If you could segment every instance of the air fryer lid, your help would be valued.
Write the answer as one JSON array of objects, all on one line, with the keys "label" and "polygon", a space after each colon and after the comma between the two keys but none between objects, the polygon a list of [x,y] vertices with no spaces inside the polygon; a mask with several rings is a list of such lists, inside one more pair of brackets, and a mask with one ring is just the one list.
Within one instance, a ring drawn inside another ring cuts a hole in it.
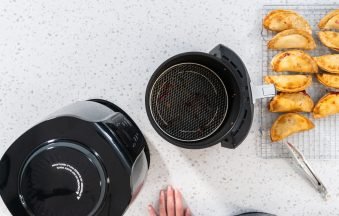
[{"label": "air fryer lid", "polygon": [[162,131],[172,138],[183,141],[195,141],[203,139],[209,136],[219,128],[225,119],[227,111],[227,92],[223,82],[215,72],[208,68],[200,64],[194,63],[181,63],[172,66],[163,72],[155,81],[151,91],[149,104],[153,118]]},{"label": "air fryer lid", "polygon": [[34,215],[55,215],[56,211],[59,215],[93,215],[99,208],[104,197],[105,189],[105,177],[103,169],[95,156],[85,148],[80,145],[68,142],[56,142],[44,146],[35,151],[26,161],[20,173],[19,184],[19,194],[21,202],[28,212]]}]

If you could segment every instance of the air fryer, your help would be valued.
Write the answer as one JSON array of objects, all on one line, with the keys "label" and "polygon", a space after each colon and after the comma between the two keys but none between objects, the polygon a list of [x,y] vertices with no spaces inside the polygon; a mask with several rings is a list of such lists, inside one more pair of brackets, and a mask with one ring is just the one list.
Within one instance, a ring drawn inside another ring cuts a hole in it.
[{"label": "air fryer", "polygon": [[146,142],[141,132],[134,122],[125,112],[115,105],[107,101],[101,100],[91,100],[74,103],[52,114],[46,119],[28,130],[11,145],[0,161],[0,193],[4,202],[12,214],[21,216],[32,215],[74,216],[93,215],[122,215],[139,191],[146,176],[149,164],[149,154]]},{"label": "air fryer", "polygon": [[190,52],[177,55],[167,60],[156,69],[149,82],[146,91],[146,109],[149,120],[156,131],[165,139],[169,142],[181,147],[193,149],[205,148],[216,144],[220,142],[223,147],[230,148],[236,148],[246,137],[250,130],[253,119],[254,111],[254,102],[257,97],[271,97],[275,95],[275,89],[273,85],[257,86],[251,85],[250,77],[244,64],[237,54],[230,49],[222,45],[218,45],[208,53],[196,52]]}]

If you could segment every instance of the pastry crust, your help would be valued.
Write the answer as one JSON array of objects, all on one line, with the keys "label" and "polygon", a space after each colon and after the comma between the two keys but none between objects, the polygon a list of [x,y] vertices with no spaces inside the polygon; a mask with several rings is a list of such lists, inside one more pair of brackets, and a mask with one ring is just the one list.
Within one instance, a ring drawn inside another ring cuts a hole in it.
[{"label": "pastry crust", "polygon": [[339,34],[338,32],[330,31],[322,31],[318,33],[320,40],[323,44],[331,49],[335,50],[335,51],[339,52]]},{"label": "pastry crust", "polygon": [[280,72],[288,71],[293,72],[318,73],[318,65],[310,55],[301,50],[290,50],[283,52],[279,53],[275,56],[274,57],[271,62],[271,67],[273,71]]},{"label": "pastry crust", "polygon": [[313,111],[314,103],[310,96],[304,91],[303,92],[289,93],[280,93],[273,98],[272,99],[269,104],[269,111],[274,112],[309,112]]},{"label": "pastry crust", "polygon": [[330,55],[325,55],[317,57],[314,57],[314,59],[317,63],[319,68],[320,68],[325,71],[332,73],[339,73],[339,54],[328,54]]},{"label": "pastry crust", "polygon": [[312,84],[312,77],[309,75],[279,75],[277,76],[265,76],[264,81],[268,84],[274,84],[276,89],[281,92],[290,92],[288,93],[303,91]]},{"label": "pastry crust", "polygon": [[269,49],[292,49],[292,48],[296,49],[300,49],[311,50],[316,48],[316,45],[314,40],[311,34],[306,31],[299,29],[288,29],[290,30],[285,30],[277,34],[269,41],[267,45]]},{"label": "pastry crust", "polygon": [[314,128],[314,124],[309,119],[302,115],[294,113],[287,113],[278,117],[273,124],[270,131],[271,139],[273,142],[281,140],[295,133],[308,130]]},{"label": "pastry crust", "polygon": [[318,27],[321,29],[326,30],[330,29],[334,29],[338,30],[339,28],[339,9],[337,9],[332,11],[331,11],[328,13],[322,18],[318,24]]},{"label": "pastry crust", "polygon": [[328,93],[320,99],[314,108],[313,113],[314,118],[321,118],[338,113],[339,113],[339,92],[332,92]]},{"label": "pastry crust", "polygon": [[300,15],[294,11],[290,10],[273,10],[267,14],[263,20],[263,25],[266,29],[278,32],[289,29],[301,29],[306,31],[310,33],[310,35],[312,31],[310,26],[308,22]]},{"label": "pastry crust", "polygon": [[318,73],[320,74],[316,74],[316,76],[319,82],[324,85],[328,87],[334,88],[338,88],[339,90],[339,74],[322,73]]}]

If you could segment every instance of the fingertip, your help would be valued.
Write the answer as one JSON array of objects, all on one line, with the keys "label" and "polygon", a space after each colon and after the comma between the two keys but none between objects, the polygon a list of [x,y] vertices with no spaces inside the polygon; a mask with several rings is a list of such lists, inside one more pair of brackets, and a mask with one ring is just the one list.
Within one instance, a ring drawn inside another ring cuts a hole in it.
[{"label": "fingertip", "polygon": [[186,207],[185,216],[191,216],[191,212],[189,208],[187,208]]},{"label": "fingertip", "polygon": [[155,210],[151,204],[149,204],[148,207],[148,211],[150,216],[156,216]]},{"label": "fingertip", "polygon": [[171,185],[169,185],[168,184],[167,191],[172,191],[173,189]]}]

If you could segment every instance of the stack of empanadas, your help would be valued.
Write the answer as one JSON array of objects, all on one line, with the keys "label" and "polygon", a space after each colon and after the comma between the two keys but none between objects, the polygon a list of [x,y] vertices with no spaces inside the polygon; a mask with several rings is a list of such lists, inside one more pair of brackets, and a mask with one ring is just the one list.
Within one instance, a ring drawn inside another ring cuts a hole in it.
[{"label": "stack of empanadas", "polygon": [[[333,54],[331,55],[327,55],[316,57],[314,58],[318,65],[324,72],[316,75],[317,78],[320,83],[328,87],[335,88],[339,89],[339,54]],[[314,107],[313,114],[314,118],[322,118],[334,114],[339,113],[339,92],[331,92],[322,97]]]},{"label": "stack of empanadas", "polygon": [[281,140],[286,137],[295,133],[311,129],[314,127],[313,123],[308,119],[304,116],[294,113],[297,112],[312,112],[314,105],[314,103],[312,99],[305,91],[306,88],[311,85],[312,79],[311,75],[282,75],[278,76],[265,76],[265,82],[274,84],[277,90],[281,92],[271,99],[268,106],[269,111],[274,112],[288,112],[278,117],[278,119],[274,123],[271,129],[271,141],[277,141]]},{"label": "stack of empanadas", "polygon": [[[319,68],[325,72],[316,75],[319,82],[327,87],[339,89],[339,54],[329,54],[314,58]],[[339,52],[339,33],[334,31],[339,29],[339,9],[336,10],[330,11],[327,15],[322,18],[318,24],[318,27],[322,30],[318,34],[320,41],[327,47],[335,51]],[[334,114],[339,113],[339,92],[330,92],[323,96],[317,103],[314,108],[313,113],[314,118],[322,118]]]},{"label": "stack of empanadas", "polygon": [[330,12],[324,17],[322,18],[318,24],[318,27],[322,30],[328,30],[326,31],[320,31],[318,34],[320,41],[326,46],[335,51],[339,52],[339,33],[334,31],[327,31],[330,30],[339,30],[339,9]]},{"label": "stack of empanadas", "polygon": [[[271,137],[272,141],[276,141],[281,140],[294,133],[314,128],[314,124],[306,117],[295,112],[313,112],[314,118],[319,118],[334,114],[339,112],[339,92],[331,92],[322,97],[314,107],[313,99],[304,91],[312,84],[312,78],[311,74],[315,74],[320,83],[328,87],[339,89],[339,54],[332,54],[315,57],[311,56],[302,50],[311,50],[316,48],[315,42],[312,36],[312,31],[308,22],[300,15],[294,11],[288,10],[274,10],[267,14],[263,21],[263,26],[267,29],[278,33],[268,42],[267,47],[274,50],[285,49],[293,49],[278,53],[271,61],[271,71],[278,72],[307,73],[311,75],[298,74],[300,75],[284,75],[265,76],[264,82],[274,84],[279,93],[269,102],[268,107],[269,111],[274,112],[284,112],[287,114],[280,115],[274,123],[271,129]],[[318,34],[320,40],[326,47],[339,52],[339,32],[335,32],[339,29],[339,10],[334,10],[330,12],[319,22],[318,27],[322,30]],[[319,73],[319,69],[326,72]]]},{"label": "stack of empanadas", "polygon": [[263,25],[266,29],[278,32],[280,32],[272,38],[267,44],[268,48],[273,49],[287,49],[292,48],[309,50],[314,49],[316,45],[312,36],[312,31],[310,26],[308,22],[300,15],[296,12],[291,10],[274,10],[267,14],[263,21]]},{"label": "stack of empanadas", "polygon": [[327,55],[316,57],[314,57],[314,59],[318,65],[320,69],[321,69],[326,72],[318,74],[316,76],[319,82],[328,87],[334,88],[338,88],[339,90],[339,54],[329,54],[331,55]]}]

